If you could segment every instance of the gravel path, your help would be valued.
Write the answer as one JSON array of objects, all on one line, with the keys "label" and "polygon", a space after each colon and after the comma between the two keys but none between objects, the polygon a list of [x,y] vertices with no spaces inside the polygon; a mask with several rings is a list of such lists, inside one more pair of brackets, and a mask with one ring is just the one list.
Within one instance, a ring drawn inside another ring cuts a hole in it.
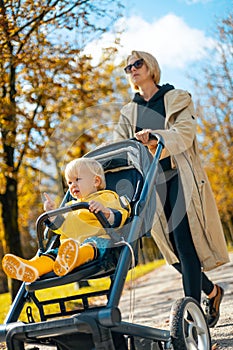
[{"label": "gravel path", "polygon": [[[141,324],[163,329],[169,329],[169,317],[172,303],[177,299],[183,297],[183,294],[180,275],[170,266],[165,265],[159,268],[136,281],[135,286],[135,295],[134,322]],[[217,283],[223,287],[225,291],[225,295],[221,304],[221,316],[219,321],[215,328],[210,329],[213,350],[233,350],[233,254],[230,254],[231,262],[208,273],[213,282]],[[122,310],[125,310],[122,314],[123,320],[128,321],[130,312],[129,308],[130,302],[130,297],[132,301],[133,295],[132,291],[129,287],[122,296],[120,305]]]}]

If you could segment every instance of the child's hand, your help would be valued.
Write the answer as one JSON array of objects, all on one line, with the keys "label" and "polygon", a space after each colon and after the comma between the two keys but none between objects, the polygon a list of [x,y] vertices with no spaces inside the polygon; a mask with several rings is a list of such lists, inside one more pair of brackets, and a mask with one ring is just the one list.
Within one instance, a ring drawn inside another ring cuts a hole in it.
[{"label": "child's hand", "polygon": [[44,206],[44,210],[47,211],[54,210],[55,208],[55,203],[51,198],[46,192],[44,192],[44,196],[46,200],[45,199]]},{"label": "child's hand", "polygon": [[104,205],[96,201],[92,200],[89,203],[89,211],[95,213],[99,213],[97,212],[102,211],[106,218],[108,218],[110,215],[110,209],[103,206]]}]

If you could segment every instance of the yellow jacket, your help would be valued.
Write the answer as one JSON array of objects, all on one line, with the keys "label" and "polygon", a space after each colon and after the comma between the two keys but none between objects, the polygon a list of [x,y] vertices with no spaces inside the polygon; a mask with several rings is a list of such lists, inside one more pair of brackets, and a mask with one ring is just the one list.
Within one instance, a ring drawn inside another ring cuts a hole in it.
[{"label": "yellow jacket", "polygon": [[[61,235],[61,239],[72,238],[82,243],[86,239],[93,236],[99,236],[109,238],[101,224],[98,220],[95,215],[86,209],[79,209],[81,210],[71,211],[64,215],[65,220],[61,227],[53,231],[56,233]],[[130,208],[125,209],[122,205],[119,198],[118,194],[112,191],[108,190],[102,190],[91,194],[87,197],[76,200],[73,200],[67,203],[67,206],[79,202],[88,202],[92,200],[98,201],[104,205],[104,206],[117,211],[121,214],[121,219],[119,227],[123,225],[130,214]]]}]

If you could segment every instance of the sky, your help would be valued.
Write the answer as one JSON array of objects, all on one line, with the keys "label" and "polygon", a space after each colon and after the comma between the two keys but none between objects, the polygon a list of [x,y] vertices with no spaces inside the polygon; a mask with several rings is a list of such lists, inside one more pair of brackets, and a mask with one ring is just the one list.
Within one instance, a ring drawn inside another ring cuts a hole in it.
[{"label": "sky", "polygon": [[[193,93],[192,79],[188,76],[198,74],[197,68],[204,60],[208,59],[207,50],[214,46],[214,31],[216,27],[217,20],[227,16],[233,4],[233,0],[125,0],[125,6],[124,17],[118,21],[115,27],[116,32],[118,28],[125,30],[121,36],[121,48],[119,51],[119,58],[126,58],[129,53],[134,49],[150,52],[156,57],[160,65],[162,71],[161,84],[169,82],[179,88],[186,89]],[[113,40],[113,34],[107,32],[101,39],[100,43],[96,44],[94,50],[92,44],[85,49],[92,53],[97,59],[101,46],[107,46],[111,44]]]}]

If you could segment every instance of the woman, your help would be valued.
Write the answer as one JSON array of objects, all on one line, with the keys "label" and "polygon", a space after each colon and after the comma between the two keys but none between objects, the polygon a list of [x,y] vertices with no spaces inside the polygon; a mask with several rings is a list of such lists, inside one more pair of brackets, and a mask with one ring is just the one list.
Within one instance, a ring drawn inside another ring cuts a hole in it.
[{"label": "woman", "polygon": [[128,76],[131,85],[136,92],[132,101],[123,107],[119,122],[114,133],[115,140],[130,138],[134,137],[148,147],[153,155],[156,149],[157,141],[150,138],[151,133],[158,133],[164,138],[165,148],[160,159],[160,175],[157,181],[157,207],[152,234],[159,248],[169,264],[173,265],[182,275],[182,279],[185,296],[193,297],[200,303],[202,289],[207,296],[205,301],[206,307],[205,311],[209,327],[214,327],[219,319],[219,308],[224,292],[221,287],[211,282],[201,269],[208,271],[229,261],[224,235],[211,188],[206,175],[201,165],[196,138],[196,118],[194,114],[194,109],[191,97],[187,91],[179,90],[168,84],[159,86],[160,76],[160,70],[157,60],[149,53],[134,50],[127,59],[127,65],[124,70]]}]

